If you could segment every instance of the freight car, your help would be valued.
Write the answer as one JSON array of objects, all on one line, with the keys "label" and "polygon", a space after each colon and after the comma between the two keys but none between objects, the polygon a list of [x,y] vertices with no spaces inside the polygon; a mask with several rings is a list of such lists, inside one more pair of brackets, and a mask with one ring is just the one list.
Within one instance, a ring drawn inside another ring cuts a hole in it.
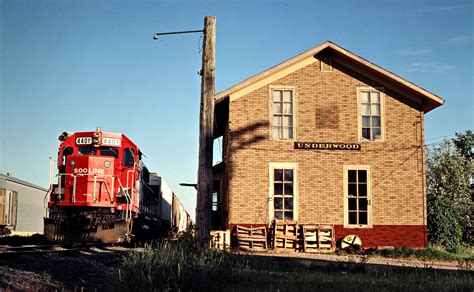
[{"label": "freight car", "polygon": [[[48,195],[48,211],[44,221],[44,233],[49,240],[63,242],[98,241],[105,243],[117,243],[151,239],[165,236],[172,230],[176,231],[191,224],[191,219],[163,179],[155,173],[150,173],[142,160],[142,151],[124,134],[104,132],[98,127],[95,132],[62,133],[59,137],[60,143],[57,166],[58,174],[57,183],[51,185]],[[187,217],[184,225],[172,218],[182,216]]]}]

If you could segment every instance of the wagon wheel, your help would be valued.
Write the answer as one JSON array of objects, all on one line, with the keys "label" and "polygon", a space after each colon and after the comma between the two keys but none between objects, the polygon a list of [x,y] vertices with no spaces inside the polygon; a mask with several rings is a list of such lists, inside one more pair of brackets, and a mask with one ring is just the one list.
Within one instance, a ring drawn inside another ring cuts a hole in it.
[{"label": "wagon wheel", "polygon": [[362,242],[360,238],[356,235],[346,235],[348,236],[344,237],[341,243],[341,248],[344,249],[358,249],[362,246]]}]

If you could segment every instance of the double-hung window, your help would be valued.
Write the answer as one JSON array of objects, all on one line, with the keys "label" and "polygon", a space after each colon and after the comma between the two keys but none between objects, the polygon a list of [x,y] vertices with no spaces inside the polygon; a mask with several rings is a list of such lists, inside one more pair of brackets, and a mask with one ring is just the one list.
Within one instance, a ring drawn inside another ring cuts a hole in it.
[{"label": "double-hung window", "polygon": [[345,226],[355,226],[362,227],[371,225],[370,218],[371,196],[370,192],[371,188],[370,181],[370,168],[367,166],[346,166],[344,169],[344,182],[345,186],[344,197],[345,202],[344,207],[345,217]]},{"label": "double-hung window", "polygon": [[273,202],[270,207],[270,219],[285,220],[290,221],[297,220],[297,184],[296,186],[297,178],[297,167],[296,163],[270,163],[270,195]]},{"label": "double-hung window", "polygon": [[382,114],[383,106],[383,94],[378,90],[370,88],[365,89],[359,89],[359,101],[360,111],[359,128],[361,140],[383,140]]},{"label": "double-hung window", "polygon": [[272,100],[272,139],[277,140],[289,140],[294,138],[294,90],[289,88],[281,89],[276,88],[272,88],[271,92]]}]

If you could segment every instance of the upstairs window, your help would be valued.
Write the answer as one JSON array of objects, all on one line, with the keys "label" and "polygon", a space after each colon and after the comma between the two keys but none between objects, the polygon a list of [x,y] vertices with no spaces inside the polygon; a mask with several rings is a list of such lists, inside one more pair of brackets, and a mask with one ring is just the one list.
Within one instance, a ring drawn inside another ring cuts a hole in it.
[{"label": "upstairs window", "polygon": [[360,113],[359,126],[360,140],[369,140],[374,141],[379,140],[383,140],[382,114],[383,104],[383,94],[379,91],[375,89],[361,89],[359,92],[359,99]]},{"label": "upstairs window", "polygon": [[271,90],[272,100],[272,139],[277,140],[289,140],[294,138],[294,89],[277,89],[275,88]]},{"label": "upstairs window", "polygon": [[321,63],[320,66],[322,72],[331,72],[333,68],[332,65],[332,59],[328,58],[322,58],[320,62]]}]

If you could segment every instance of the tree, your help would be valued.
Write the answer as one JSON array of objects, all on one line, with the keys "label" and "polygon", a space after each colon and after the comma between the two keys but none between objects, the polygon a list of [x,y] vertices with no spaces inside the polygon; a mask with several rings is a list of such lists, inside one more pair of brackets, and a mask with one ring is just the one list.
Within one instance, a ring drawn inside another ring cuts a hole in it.
[{"label": "tree", "polygon": [[474,135],[471,130],[464,133],[456,133],[456,138],[444,141],[442,144],[433,146],[428,148],[427,157],[427,180],[428,202],[428,235],[430,243],[442,245],[451,249],[462,240],[468,243],[472,243],[472,228],[473,224],[472,219],[473,204],[470,185],[470,179],[473,175],[474,165],[474,155],[473,151],[474,141]]},{"label": "tree", "polygon": [[474,134],[471,130],[467,130],[464,134],[462,133],[455,133],[456,137],[456,138],[453,139],[453,142],[456,147],[463,157],[464,156],[471,163],[474,159]]}]

